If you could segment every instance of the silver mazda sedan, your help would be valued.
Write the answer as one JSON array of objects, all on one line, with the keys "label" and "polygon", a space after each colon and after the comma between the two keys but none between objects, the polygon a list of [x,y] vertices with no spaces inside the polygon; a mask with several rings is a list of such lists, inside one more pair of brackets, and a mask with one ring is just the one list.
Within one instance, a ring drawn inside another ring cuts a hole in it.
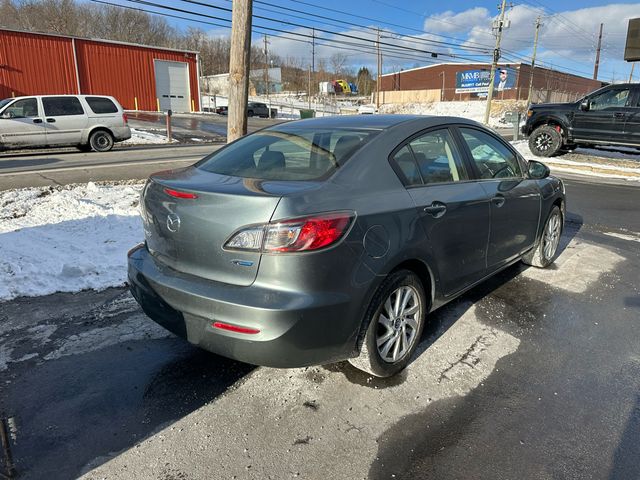
[{"label": "silver mazda sedan", "polygon": [[459,118],[389,115],[320,118],[280,124],[239,139],[188,168],[157,173],[144,186],[141,205],[146,241],[128,252],[130,290],[148,316],[167,329],[197,345],[218,354],[254,364],[277,367],[296,367],[348,359],[353,365],[376,376],[392,376],[408,364],[418,344],[429,313],[495,273],[519,261],[542,268],[550,264],[556,256],[565,212],[564,186],[541,162],[526,162],[508,143],[478,123]]}]

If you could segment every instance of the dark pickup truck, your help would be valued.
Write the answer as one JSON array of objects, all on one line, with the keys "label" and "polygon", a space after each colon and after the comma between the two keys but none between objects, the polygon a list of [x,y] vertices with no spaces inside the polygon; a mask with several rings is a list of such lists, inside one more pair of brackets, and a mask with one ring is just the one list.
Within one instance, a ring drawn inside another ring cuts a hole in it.
[{"label": "dark pickup truck", "polygon": [[580,146],[589,147],[599,145],[640,147],[640,84],[618,84],[607,86],[592,93],[575,103],[547,104],[535,104],[530,106],[527,115],[527,120],[522,130],[529,139],[530,150],[537,156],[548,157],[570,151]]}]

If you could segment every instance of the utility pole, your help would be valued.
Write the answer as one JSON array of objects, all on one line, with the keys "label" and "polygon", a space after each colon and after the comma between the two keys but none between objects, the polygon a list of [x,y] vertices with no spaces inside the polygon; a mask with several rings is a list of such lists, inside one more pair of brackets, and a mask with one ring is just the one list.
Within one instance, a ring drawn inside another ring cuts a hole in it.
[{"label": "utility pole", "polygon": [[598,43],[595,62],[593,80],[597,80],[600,58],[602,40],[603,30],[603,23],[601,23],[600,26]]},{"label": "utility pole", "polygon": [[635,62],[632,62],[631,72],[630,73],[628,83],[630,83],[632,82],[633,74],[634,74]]},{"label": "utility pole", "polygon": [[381,77],[382,61],[380,47],[380,29],[378,26],[377,33],[377,80],[376,91],[377,89],[376,96],[376,109],[379,109],[380,103],[380,91]]},{"label": "utility pole", "polygon": [[268,117],[271,118],[271,108],[269,92],[269,70],[268,47],[268,41],[266,33],[264,36],[264,54],[265,58],[264,77],[264,82],[267,101],[268,111]]},{"label": "utility pole", "polygon": [[[311,84],[313,88],[314,91],[315,89],[315,37],[315,29],[312,29],[312,58],[311,73],[312,77],[311,78]],[[310,95],[312,91],[312,89],[311,88],[310,91]]]},{"label": "utility pole", "polygon": [[312,68],[310,64],[309,66],[308,73],[308,107],[309,111],[311,108],[311,84],[312,80],[311,75]]},{"label": "utility pole", "polygon": [[484,122],[488,126],[494,87],[495,73],[500,56],[500,47],[504,23],[505,12],[507,7],[506,0],[502,0],[500,17],[498,22],[496,40],[491,69],[489,83],[489,87],[487,97],[487,101]]},{"label": "utility pole", "polygon": [[252,8],[252,0],[232,0],[232,24],[229,75],[229,96],[227,141],[231,142],[241,137],[247,133],[247,107],[249,84]]},{"label": "utility pole", "polygon": [[533,50],[531,66],[529,84],[527,104],[528,107],[531,103],[532,99],[533,79],[534,79],[535,64],[537,49],[539,35],[539,31],[541,26],[541,18],[539,15],[536,20],[535,30],[535,34]]}]

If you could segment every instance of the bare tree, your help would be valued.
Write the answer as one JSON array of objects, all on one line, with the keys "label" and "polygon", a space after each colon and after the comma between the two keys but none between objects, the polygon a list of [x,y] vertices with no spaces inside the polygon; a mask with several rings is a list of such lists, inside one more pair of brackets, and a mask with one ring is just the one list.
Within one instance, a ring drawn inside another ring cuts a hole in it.
[{"label": "bare tree", "polygon": [[346,54],[338,52],[331,55],[330,60],[331,65],[333,73],[337,76],[343,75],[344,70],[347,60]]}]

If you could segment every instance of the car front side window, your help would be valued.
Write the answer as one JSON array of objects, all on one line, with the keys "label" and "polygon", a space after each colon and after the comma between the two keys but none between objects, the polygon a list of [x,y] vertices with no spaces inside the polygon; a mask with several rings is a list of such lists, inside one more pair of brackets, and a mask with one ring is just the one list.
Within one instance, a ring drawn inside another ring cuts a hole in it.
[{"label": "car front side window", "polygon": [[590,99],[590,110],[603,110],[609,108],[618,108],[626,106],[630,93],[630,89],[612,89],[595,96]]},{"label": "car front side window", "polygon": [[473,160],[477,167],[481,179],[508,178],[516,178],[522,176],[522,170],[515,154],[499,141],[490,135],[475,129],[461,128],[460,131],[470,151]]},{"label": "car front side window", "polygon": [[38,116],[38,107],[36,98],[29,98],[23,99],[17,101],[12,104],[3,112],[2,116],[5,118],[12,118],[16,119],[23,118],[30,118]]}]

